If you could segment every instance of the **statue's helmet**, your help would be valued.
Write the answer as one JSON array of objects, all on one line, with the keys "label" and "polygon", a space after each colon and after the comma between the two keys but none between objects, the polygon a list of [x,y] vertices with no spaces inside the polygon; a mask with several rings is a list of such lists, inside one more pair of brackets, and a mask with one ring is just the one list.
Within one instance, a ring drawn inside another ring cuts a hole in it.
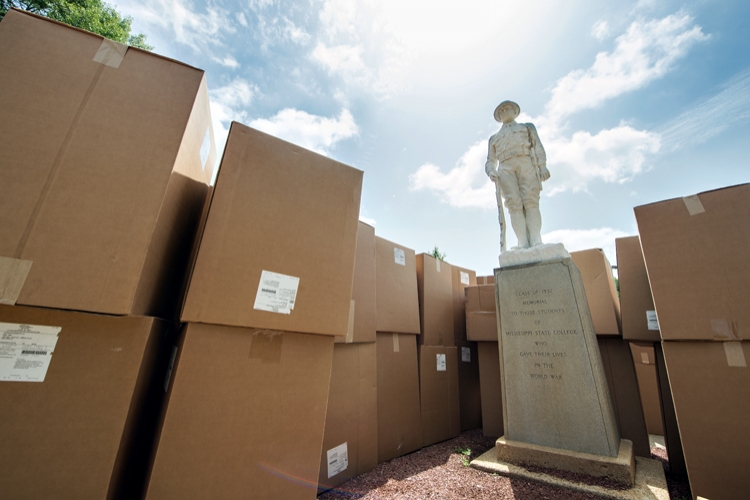
[{"label": "statue's helmet", "polygon": [[502,122],[502,119],[500,117],[500,113],[501,109],[509,106],[513,108],[514,115],[513,120],[520,114],[520,108],[518,104],[514,102],[509,100],[505,100],[498,105],[495,109],[494,114],[494,119],[498,122]]}]

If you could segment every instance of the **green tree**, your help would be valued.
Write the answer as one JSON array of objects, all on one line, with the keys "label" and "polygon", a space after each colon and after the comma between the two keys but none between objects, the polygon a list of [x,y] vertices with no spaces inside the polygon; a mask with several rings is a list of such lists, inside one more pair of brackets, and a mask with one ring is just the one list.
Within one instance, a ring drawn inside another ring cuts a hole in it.
[{"label": "green tree", "polygon": [[437,244],[429,254],[430,255],[444,262],[447,256],[445,253],[440,252],[438,247]]},{"label": "green tree", "polygon": [[0,0],[0,21],[10,8],[14,7],[47,17],[70,25],[96,33],[115,41],[150,51],[155,47],[146,44],[146,35],[142,33],[131,35],[132,18],[128,16],[122,17],[114,7],[100,0]]}]

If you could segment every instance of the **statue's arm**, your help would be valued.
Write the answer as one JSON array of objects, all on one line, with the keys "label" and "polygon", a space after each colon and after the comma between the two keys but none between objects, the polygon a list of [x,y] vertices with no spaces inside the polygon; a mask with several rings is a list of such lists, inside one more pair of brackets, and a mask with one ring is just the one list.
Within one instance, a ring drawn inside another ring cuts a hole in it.
[{"label": "statue's arm", "polygon": [[546,158],[546,153],[542,145],[535,127],[532,123],[527,123],[531,145],[534,153],[539,171],[541,181],[547,181],[550,177],[550,173],[546,166],[547,159]]},{"label": "statue's arm", "polygon": [[494,182],[497,177],[497,169],[499,164],[493,143],[494,136],[489,139],[488,146],[488,155],[487,160],[485,166],[485,172]]}]

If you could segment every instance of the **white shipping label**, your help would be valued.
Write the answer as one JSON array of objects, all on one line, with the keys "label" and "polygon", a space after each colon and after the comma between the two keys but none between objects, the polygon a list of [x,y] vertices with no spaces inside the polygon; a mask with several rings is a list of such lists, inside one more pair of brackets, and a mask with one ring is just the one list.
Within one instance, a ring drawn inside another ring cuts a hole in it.
[{"label": "white shipping label", "polygon": [[467,347],[462,347],[461,350],[461,356],[462,362],[471,362],[471,349]]},{"label": "white shipping label", "polygon": [[328,479],[346,470],[348,466],[348,455],[347,444],[346,442],[338,446],[327,451],[328,469]]},{"label": "white shipping label", "polygon": [[659,326],[657,318],[656,311],[646,311],[647,322],[648,326],[648,330],[659,330]]},{"label": "white shipping label", "polygon": [[294,308],[296,296],[299,284],[299,278],[263,270],[261,276],[259,285],[254,305],[254,309],[284,314],[290,314]]},{"label": "white shipping label", "polygon": [[436,259],[436,270],[439,274],[441,272],[441,268],[440,259]]},{"label": "white shipping label", "polygon": [[404,266],[406,265],[405,254],[404,250],[396,247],[394,247],[394,259],[396,264]]},{"label": "white shipping label", "polygon": [[437,371],[446,371],[447,367],[446,366],[446,355],[444,354],[436,354],[437,366]]},{"label": "white shipping label", "polygon": [[461,284],[468,285],[470,285],[470,279],[469,274],[464,272],[460,272],[460,280]]},{"label": "white shipping label", "polygon": [[44,326],[20,324],[0,323],[0,381],[44,382],[58,338],[61,327]]}]

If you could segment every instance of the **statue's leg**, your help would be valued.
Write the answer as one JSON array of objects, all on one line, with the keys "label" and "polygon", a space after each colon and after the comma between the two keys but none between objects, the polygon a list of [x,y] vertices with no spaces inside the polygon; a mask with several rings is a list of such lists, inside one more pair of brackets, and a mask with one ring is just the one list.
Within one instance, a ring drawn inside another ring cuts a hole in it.
[{"label": "statue's leg", "polygon": [[530,160],[519,167],[519,188],[525,213],[527,229],[529,237],[529,245],[532,247],[542,244],[541,232],[542,220],[539,207],[540,189],[539,181],[536,176],[536,169]]},{"label": "statue's leg", "polygon": [[515,248],[528,248],[529,243],[526,226],[526,221],[523,204],[519,187],[518,179],[513,169],[504,167],[502,164],[498,170],[504,201],[510,217],[511,225],[518,240],[518,244]]}]

